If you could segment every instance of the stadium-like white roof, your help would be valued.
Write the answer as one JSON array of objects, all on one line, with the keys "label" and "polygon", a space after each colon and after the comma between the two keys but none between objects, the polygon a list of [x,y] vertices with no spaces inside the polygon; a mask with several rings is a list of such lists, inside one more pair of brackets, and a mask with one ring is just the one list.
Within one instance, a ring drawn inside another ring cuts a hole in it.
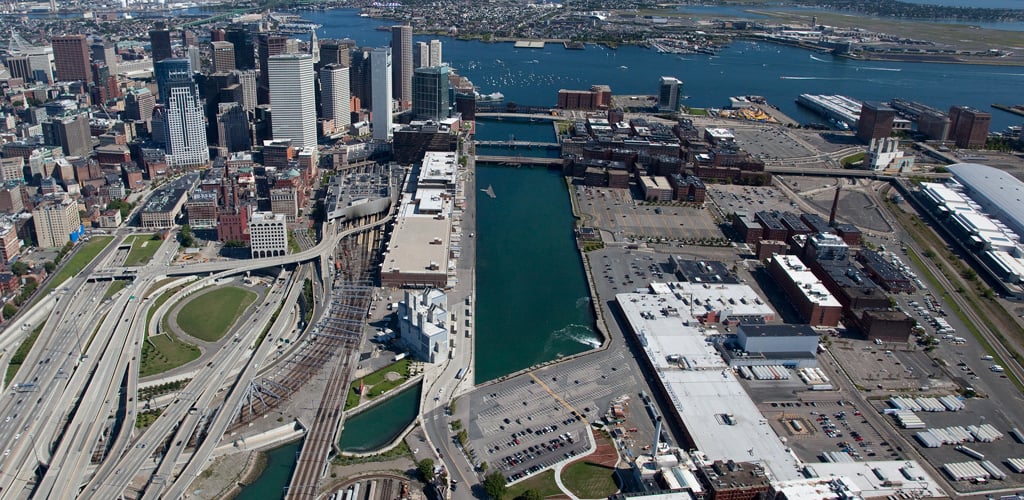
[{"label": "stadium-like white roof", "polygon": [[967,188],[971,197],[999,218],[1004,220],[1012,229],[1019,232],[1024,226],[1024,183],[1008,173],[999,169],[980,164],[966,163],[960,163],[947,167],[956,180]]}]

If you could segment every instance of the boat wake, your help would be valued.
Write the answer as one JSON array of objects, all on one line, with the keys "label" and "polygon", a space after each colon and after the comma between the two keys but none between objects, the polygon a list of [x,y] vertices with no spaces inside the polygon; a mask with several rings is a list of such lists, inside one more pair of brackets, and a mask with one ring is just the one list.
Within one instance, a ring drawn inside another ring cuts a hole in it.
[{"label": "boat wake", "polygon": [[863,67],[865,68],[860,68],[865,70],[882,71],[899,72],[903,70],[900,68],[891,68],[871,67]]},{"label": "boat wake", "polygon": [[591,298],[587,296],[588,297],[581,297],[577,299],[575,305],[577,309],[580,309],[589,306],[590,302],[591,302]]},{"label": "boat wake", "polygon": [[574,324],[570,324],[565,327],[555,331],[552,337],[557,339],[568,340],[594,348],[600,347],[601,343],[594,333],[591,328],[585,325]]},{"label": "boat wake", "polygon": [[814,56],[816,55],[811,54],[810,57],[813,60],[821,62],[831,62],[831,61],[817,57]]},{"label": "boat wake", "polygon": [[805,76],[781,76],[778,78],[785,80],[837,80],[840,78],[827,77]]}]

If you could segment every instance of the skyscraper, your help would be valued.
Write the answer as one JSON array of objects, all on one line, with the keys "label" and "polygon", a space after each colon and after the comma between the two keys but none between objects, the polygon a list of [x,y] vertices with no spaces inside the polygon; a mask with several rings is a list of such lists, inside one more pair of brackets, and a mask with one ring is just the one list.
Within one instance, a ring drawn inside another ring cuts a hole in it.
[{"label": "skyscraper", "polygon": [[149,90],[145,88],[139,88],[128,92],[125,99],[125,118],[139,121],[150,122],[153,117],[153,112],[155,105],[155,98]]},{"label": "skyscraper", "polygon": [[310,54],[283,54],[268,57],[268,77],[271,114],[272,137],[276,140],[281,139],[290,139],[296,148],[315,147],[317,143],[316,124],[315,89],[313,59]]},{"label": "skyscraper", "polygon": [[351,123],[351,114],[350,103],[351,95],[349,89],[349,69],[339,64],[330,64],[320,69],[320,75],[323,118],[334,121],[336,130],[346,130]]},{"label": "skyscraper", "polygon": [[209,152],[205,128],[204,117],[197,86],[193,79],[192,69],[188,59],[166,59],[155,64],[155,72],[161,102],[165,109],[165,124],[164,131],[168,166],[204,166],[209,160]]},{"label": "skyscraper", "polygon": [[350,51],[355,48],[355,42],[350,39],[345,39],[339,40],[335,39],[319,40],[320,52],[320,61],[321,67],[330,64],[341,64],[348,67],[352,64]]},{"label": "skyscraper", "polygon": [[105,64],[109,69],[111,75],[116,75],[118,72],[118,67],[117,58],[114,45],[111,42],[100,39],[90,45],[92,61]]},{"label": "skyscraper", "polygon": [[422,68],[430,66],[430,46],[425,42],[416,42],[414,46],[414,69]]},{"label": "skyscraper", "polygon": [[413,93],[412,110],[416,119],[437,121],[448,118],[450,114],[449,81],[450,69],[446,66],[436,66],[434,67],[420,68],[415,70],[413,78]]},{"label": "skyscraper", "polygon": [[93,150],[88,113],[81,113],[73,116],[55,117],[43,123],[43,136],[47,144],[61,147],[66,156],[86,156]]},{"label": "skyscraper", "polygon": [[237,70],[233,72],[236,76],[242,88],[243,99],[242,100],[242,106],[245,111],[250,112],[254,111],[257,105],[257,72],[253,69]]},{"label": "skyscraper", "polygon": [[244,27],[238,26],[230,26],[225,31],[225,41],[231,42],[234,48],[235,64],[236,69],[243,70],[256,69],[253,40],[249,33]]},{"label": "skyscraper", "polygon": [[399,101],[402,109],[406,109],[412,101],[413,48],[412,39],[412,27],[407,25],[392,26],[392,54],[393,58],[392,73],[392,97]]},{"label": "skyscraper", "polygon": [[659,86],[659,94],[658,109],[661,111],[675,111],[679,109],[680,93],[682,83],[679,79],[667,76],[661,76]]},{"label": "skyscraper", "polygon": [[172,58],[172,50],[170,32],[167,30],[162,22],[157,22],[152,30],[149,31],[150,40],[151,44],[152,58],[155,63],[168,58]]},{"label": "skyscraper", "polygon": [[259,35],[258,50],[260,69],[260,78],[258,82],[258,104],[269,104],[268,66],[269,57],[287,53],[287,37],[274,34],[264,33]]},{"label": "skyscraper", "polygon": [[228,72],[236,69],[236,64],[234,50],[234,46],[231,42],[223,41],[212,42],[213,56],[213,64],[215,72]]},{"label": "skyscraper", "polygon": [[429,66],[439,66],[443,63],[442,56],[442,41],[435,39],[429,42],[429,55],[430,53],[429,62]]},{"label": "skyscraper", "polygon": [[359,98],[364,109],[372,109],[373,99],[371,76],[372,76],[371,61],[372,48],[365,47],[352,51],[351,56],[350,85],[351,95]]},{"label": "skyscraper", "polygon": [[314,29],[311,33],[311,37],[309,46],[310,52],[313,58],[314,66],[318,65],[320,61],[320,47],[318,38]]},{"label": "skyscraper", "polygon": [[216,119],[218,131],[218,145],[230,152],[245,151],[251,147],[247,114],[238,103],[232,102],[228,103],[220,103]]},{"label": "skyscraper", "polygon": [[89,63],[89,52],[88,45],[85,35],[68,35],[55,37],[51,40],[57,79],[61,81],[83,81],[87,83],[92,83],[92,74]]},{"label": "skyscraper", "polygon": [[372,112],[373,140],[389,141],[392,137],[392,59],[391,48],[387,47],[374,48],[371,53],[372,91]]}]

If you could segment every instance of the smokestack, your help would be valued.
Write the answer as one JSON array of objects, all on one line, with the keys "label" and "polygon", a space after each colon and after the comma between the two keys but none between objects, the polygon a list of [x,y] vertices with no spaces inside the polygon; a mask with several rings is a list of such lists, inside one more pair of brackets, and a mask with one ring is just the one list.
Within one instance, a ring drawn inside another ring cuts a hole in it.
[{"label": "smokestack", "polygon": [[833,226],[835,223],[836,215],[839,199],[841,188],[841,181],[836,188],[834,198],[831,209],[828,222],[829,226]]},{"label": "smokestack", "polygon": [[654,435],[654,439],[652,447],[652,456],[656,458],[658,449],[662,426],[662,416],[659,415],[656,420],[656,426]]}]

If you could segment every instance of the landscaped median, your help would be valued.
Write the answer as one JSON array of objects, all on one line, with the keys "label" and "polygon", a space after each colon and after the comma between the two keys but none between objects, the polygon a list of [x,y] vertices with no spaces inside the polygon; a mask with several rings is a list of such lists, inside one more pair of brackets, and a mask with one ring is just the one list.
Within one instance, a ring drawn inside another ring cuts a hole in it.
[{"label": "landscaped median", "polygon": [[176,322],[183,332],[193,337],[208,342],[215,342],[221,339],[247,308],[259,297],[255,292],[232,286],[216,288],[190,298],[185,304],[181,306],[176,316]]},{"label": "landscaped median", "polygon": [[149,263],[160,247],[163,242],[158,235],[136,235],[124,240],[132,245],[128,255],[125,260],[125,266],[143,266]]}]

